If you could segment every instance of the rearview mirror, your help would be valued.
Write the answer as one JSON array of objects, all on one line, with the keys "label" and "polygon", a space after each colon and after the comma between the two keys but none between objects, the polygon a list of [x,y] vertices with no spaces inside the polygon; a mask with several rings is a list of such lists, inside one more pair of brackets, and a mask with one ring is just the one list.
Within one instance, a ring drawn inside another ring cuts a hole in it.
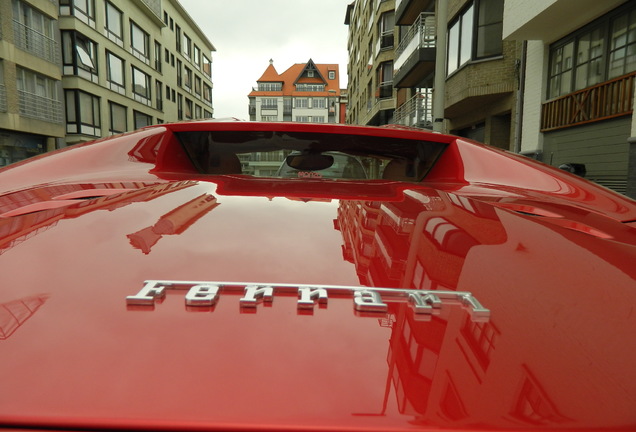
[{"label": "rearview mirror", "polygon": [[326,169],[332,166],[334,162],[333,156],[320,154],[304,154],[300,155],[291,155],[286,157],[286,164],[292,168],[304,171],[317,171]]}]

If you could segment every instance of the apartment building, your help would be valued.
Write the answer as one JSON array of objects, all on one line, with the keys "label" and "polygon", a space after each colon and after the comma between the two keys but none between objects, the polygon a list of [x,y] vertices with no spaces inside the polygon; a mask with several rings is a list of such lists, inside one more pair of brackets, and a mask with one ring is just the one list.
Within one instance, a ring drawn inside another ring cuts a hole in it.
[{"label": "apartment building", "polygon": [[[450,0],[446,1],[424,0],[357,0],[348,6],[345,22],[349,27],[350,77],[348,122],[360,124],[377,124],[394,123],[418,127],[433,128],[435,122],[440,123],[438,130],[471,138],[506,149],[514,149],[520,59],[522,55],[522,42],[504,42],[501,37],[504,0]],[[439,107],[437,118],[432,114],[435,106]],[[439,37],[440,29],[444,37]]]},{"label": "apartment building", "polygon": [[396,92],[393,84],[394,64],[393,66],[396,42],[395,27],[395,0],[356,0],[347,7],[345,19],[345,24],[349,26],[348,47],[349,54],[348,73],[348,103],[346,120],[348,124],[371,125],[380,125],[393,123],[393,115],[396,108]]},{"label": "apartment building", "polygon": [[61,84],[62,75],[60,66],[61,56],[58,20],[58,8],[55,2],[44,0],[33,2],[9,0],[0,2],[0,167],[57,148],[57,142],[63,139],[65,132],[63,123],[64,117],[63,94]]},{"label": "apartment building", "polygon": [[344,109],[341,105],[341,91],[339,87],[339,66],[335,64],[316,64],[311,59],[306,63],[296,63],[280,74],[276,70],[271,59],[261,77],[257,81],[257,87],[252,89],[248,96],[249,100],[249,113],[251,121],[282,121],[328,123],[341,123],[341,113]]},{"label": "apartment building", "polygon": [[[4,153],[18,156],[2,161],[5,165],[37,152],[21,152],[16,150],[23,146],[23,134],[38,142],[40,152],[133,130],[147,125],[213,116],[211,63],[214,46],[177,0],[11,0],[0,5],[2,37],[0,44],[0,83],[4,81],[5,113],[0,101],[0,129],[5,130]],[[16,88],[12,88],[13,76],[17,77]]]},{"label": "apartment building", "polygon": [[521,0],[505,0],[503,37],[507,40],[528,40],[523,85],[523,121],[520,148],[521,153],[532,155],[554,166],[565,166],[593,181],[636,198],[636,123],[633,116],[634,102],[634,78],[636,74],[636,1],[614,0],[536,0],[532,2]]}]

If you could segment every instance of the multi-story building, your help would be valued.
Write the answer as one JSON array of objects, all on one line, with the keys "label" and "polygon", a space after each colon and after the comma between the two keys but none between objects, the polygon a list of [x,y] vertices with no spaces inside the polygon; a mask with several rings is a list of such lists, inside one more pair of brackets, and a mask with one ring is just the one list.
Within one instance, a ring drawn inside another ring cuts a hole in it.
[{"label": "multi-story building", "polygon": [[[348,7],[345,23],[349,25],[349,77],[349,123],[374,124],[396,123],[411,126],[432,128],[435,122],[442,123],[438,130],[472,138],[506,149],[514,148],[517,92],[522,43],[516,42],[502,42],[503,0],[450,0],[446,1],[424,0],[357,0]],[[435,106],[439,107],[437,119],[433,114]]]},{"label": "multi-story building", "polygon": [[211,68],[213,45],[177,0],[11,0],[0,4],[0,118],[0,166],[21,159],[32,154],[135,129],[151,124],[213,116]]},{"label": "multi-story building", "polygon": [[211,53],[215,48],[177,0],[107,0],[103,2],[88,0],[60,0],[59,26],[61,31],[63,67],[62,85],[65,93],[66,113],[66,142],[72,144],[135,129],[148,125],[185,119],[212,117]]},{"label": "multi-story building", "polygon": [[552,165],[565,166],[601,184],[636,198],[636,144],[628,143],[636,140],[636,122],[633,115],[634,103],[634,81],[636,73],[636,36],[636,1],[614,0],[537,0],[530,2],[522,0],[505,0],[503,37],[512,40],[527,40],[527,55],[525,61],[522,137],[519,150],[524,154],[533,155]]},{"label": "multi-story building", "polygon": [[280,74],[276,70],[271,59],[265,71],[257,81],[257,86],[248,94],[250,121],[282,121],[328,123],[340,123],[341,101],[341,91],[339,87],[339,66],[335,64],[315,64],[311,59],[306,63],[295,64]]},{"label": "multi-story building", "polygon": [[394,32],[395,12],[395,0],[356,0],[348,6],[345,18],[345,24],[349,26],[348,49],[349,53],[348,72],[348,94],[347,123],[366,125],[381,125],[393,122],[393,115],[396,108],[396,94],[393,83],[394,65],[393,66],[396,41]]},{"label": "multi-story building", "polygon": [[62,73],[60,67],[61,55],[57,3],[48,0],[30,1],[7,0],[0,2],[0,167],[55,148],[56,142],[64,137],[64,125],[63,94],[61,84]]}]

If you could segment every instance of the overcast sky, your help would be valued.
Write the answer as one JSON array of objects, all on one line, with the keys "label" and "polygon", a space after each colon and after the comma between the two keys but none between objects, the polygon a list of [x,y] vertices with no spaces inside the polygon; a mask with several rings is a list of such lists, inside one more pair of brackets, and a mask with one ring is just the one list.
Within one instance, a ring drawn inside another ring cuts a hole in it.
[{"label": "overcast sky", "polygon": [[323,0],[319,1],[301,0],[178,0],[217,49],[213,54],[213,101],[215,118],[233,117],[249,120],[247,96],[269,64],[269,60],[273,59],[276,70],[281,73],[296,63],[306,63],[310,58],[316,63],[339,64],[340,86],[346,89],[347,41],[348,26],[344,24],[347,6],[352,0]]}]

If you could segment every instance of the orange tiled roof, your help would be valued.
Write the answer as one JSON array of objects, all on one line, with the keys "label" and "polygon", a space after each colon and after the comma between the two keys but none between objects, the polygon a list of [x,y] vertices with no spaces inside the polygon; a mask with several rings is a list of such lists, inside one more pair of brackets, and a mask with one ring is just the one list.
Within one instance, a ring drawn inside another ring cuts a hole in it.
[{"label": "orange tiled roof", "polygon": [[[283,82],[282,91],[263,91],[253,90],[248,96],[270,96],[274,97],[287,96],[340,96],[339,79],[339,64],[314,64],[321,76],[307,77],[301,77],[301,75],[309,63],[299,63],[293,65],[279,75],[271,62],[257,82],[259,83],[268,82]],[[295,89],[295,83],[312,84],[325,84],[325,90],[322,92],[297,92]],[[335,72],[335,78],[331,80],[329,78],[329,71]]]}]

